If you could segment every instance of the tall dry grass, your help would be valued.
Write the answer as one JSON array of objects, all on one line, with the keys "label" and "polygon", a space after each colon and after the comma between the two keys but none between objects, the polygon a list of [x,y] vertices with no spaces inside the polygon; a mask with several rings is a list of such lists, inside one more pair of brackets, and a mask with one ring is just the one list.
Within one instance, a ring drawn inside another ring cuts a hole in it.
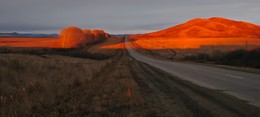
[{"label": "tall dry grass", "polygon": [[88,59],[84,59],[68,57],[53,55],[46,55],[47,58],[43,58],[38,56],[25,55],[19,54],[1,54],[0,57],[0,92],[1,116],[26,116],[29,112],[33,108],[46,103],[50,103],[58,97],[63,95],[67,93],[69,89],[80,87],[85,82],[87,82],[97,75],[104,68],[111,63],[111,60],[97,61]]},{"label": "tall dry grass", "polygon": [[[85,116],[98,117],[102,116],[121,117],[147,116],[150,112],[151,109],[144,104],[145,103],[139,87],[133,78],[129,68],[130,65],[129,58],[126,54],[126,50],[118,49],[104,49],[103,46],[118,43],[124,41],[121,39],[111,38],[100,43],[81,49],[63,49],[59,50],[45,49],[36,49],[30,48],[26,49],[16,48],[18,49],[8,48],[0,49],[0,76],[1,80],[0,87],[0,92],[1,116]],[[64,53],[72,53],[71,57]],[[98,59],[101,54],[103,59]],[[110,56],[107,58],[102,56]],[[84,55],[87,53],[92,53],[90,54]]]}]

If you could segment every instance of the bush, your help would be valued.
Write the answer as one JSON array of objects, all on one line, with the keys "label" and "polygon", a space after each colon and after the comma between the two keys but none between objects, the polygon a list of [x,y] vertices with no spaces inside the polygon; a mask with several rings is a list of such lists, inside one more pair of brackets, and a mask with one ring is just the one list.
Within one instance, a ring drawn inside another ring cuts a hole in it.
[{"label": "bush", "polygon": [[93,40],[94,39],[94,35],[91,34],[91,30],[87,29],[85,29],[83,30],[84,36],[84,43],[91,43]]},{"label": "bush", "polygon": [[102,30],[92,30],[86,29],[82,30],[79,28],[74,26],[70,26],[70,27],[65,28],[61,30],[60,39],[61,47],[64,48],[75,48],[84,47],[85,45],[92,44],[96,43],[108,38],[109,35]]},{"label": "bush", "polygon": [[60,38],[61,40],[60,39],[63,48],[73,48],[78,47],[78,46],[84,39],[84,35],[83,31],[79,28],[77,27],[71,26],[66,28],[65,28],[61,30]]}]

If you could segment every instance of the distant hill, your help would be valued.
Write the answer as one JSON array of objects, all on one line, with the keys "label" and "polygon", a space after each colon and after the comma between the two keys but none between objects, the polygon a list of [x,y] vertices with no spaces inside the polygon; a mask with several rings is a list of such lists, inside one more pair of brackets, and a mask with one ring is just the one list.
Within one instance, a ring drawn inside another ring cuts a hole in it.
[{"label": "distant hill", "polygon": [[52,37],[58,37],[58,34],[33,34],[25,33],[21,34],[21,33],[14,32],[12,33],[0,33],[0,38],[37,38]]},{"label": "distant hill", "polygon": [[211,18],[205,19],[199,18],[193,19],[185,23],[166,29],[156,32],[138,35],[137,37],[152,37],[177,38],[223,38],[238,37],[259,38],[260,38],[260,26],[246,22],[240,21],[236,21],[228,19],[217,17],[213,17]]}]

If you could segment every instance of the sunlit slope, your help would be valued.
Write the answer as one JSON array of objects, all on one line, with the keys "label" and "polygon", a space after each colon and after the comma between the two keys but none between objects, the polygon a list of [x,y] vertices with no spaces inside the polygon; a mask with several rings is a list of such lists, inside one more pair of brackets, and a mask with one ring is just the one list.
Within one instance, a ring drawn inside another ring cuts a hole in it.
[{"label": "sunlit slope", "polygon": [[203,46],[218,46],[222,45],[227,46],[239,46],[244,47],[249,46],[253,47],[260,46],[260,26],[246,22],[240,21],[236,21],[228,19],[216,17],[205,19],[199,18],[193,19],[185,23],[169,28],[156,32],[149,33],[132,36],[135,40],[134,42],[139,46],[143,48],[150,49],[158,49],[177,48],[182,49],[195,48],[199,48]]},{"label": "sunlit slope", "polygon": [[247,22],[240,21],[236,21],[228,19],[216,17],[205,19],[199,18],[193,19],[185,23],[166,29],[156,32],[145,34],[139,35],[136,37],[158,37],[163,38],[161,37],[168,38],[228,38],[232,37],[255,38],[259,38],[260,36],[260,26],[255,25]]}]

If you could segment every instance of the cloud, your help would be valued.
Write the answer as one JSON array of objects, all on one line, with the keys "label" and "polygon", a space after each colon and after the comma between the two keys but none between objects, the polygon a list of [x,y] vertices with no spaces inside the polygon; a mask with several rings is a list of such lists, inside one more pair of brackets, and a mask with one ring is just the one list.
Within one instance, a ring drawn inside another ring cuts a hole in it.
[{"label": "cloud", "polygon": [[208,17],[217,16],[229,18],[236,20],[242,20],[254,23],[260,25],[260,17],[258,12],[260,11],[260,0],[227,0],[223,1],[211,0],[141,0],[2,0],[0,6],[0,31],[9,31],[16,30],[23,31],[50,30],[55,32],[59,32],[58,28],[73,25],[83,28],[101,28],[111,33],[125,33],[129,32],[136,33],[141,33],[156,29],[159,29],[182,23],[190,19],[197,17]]}]

